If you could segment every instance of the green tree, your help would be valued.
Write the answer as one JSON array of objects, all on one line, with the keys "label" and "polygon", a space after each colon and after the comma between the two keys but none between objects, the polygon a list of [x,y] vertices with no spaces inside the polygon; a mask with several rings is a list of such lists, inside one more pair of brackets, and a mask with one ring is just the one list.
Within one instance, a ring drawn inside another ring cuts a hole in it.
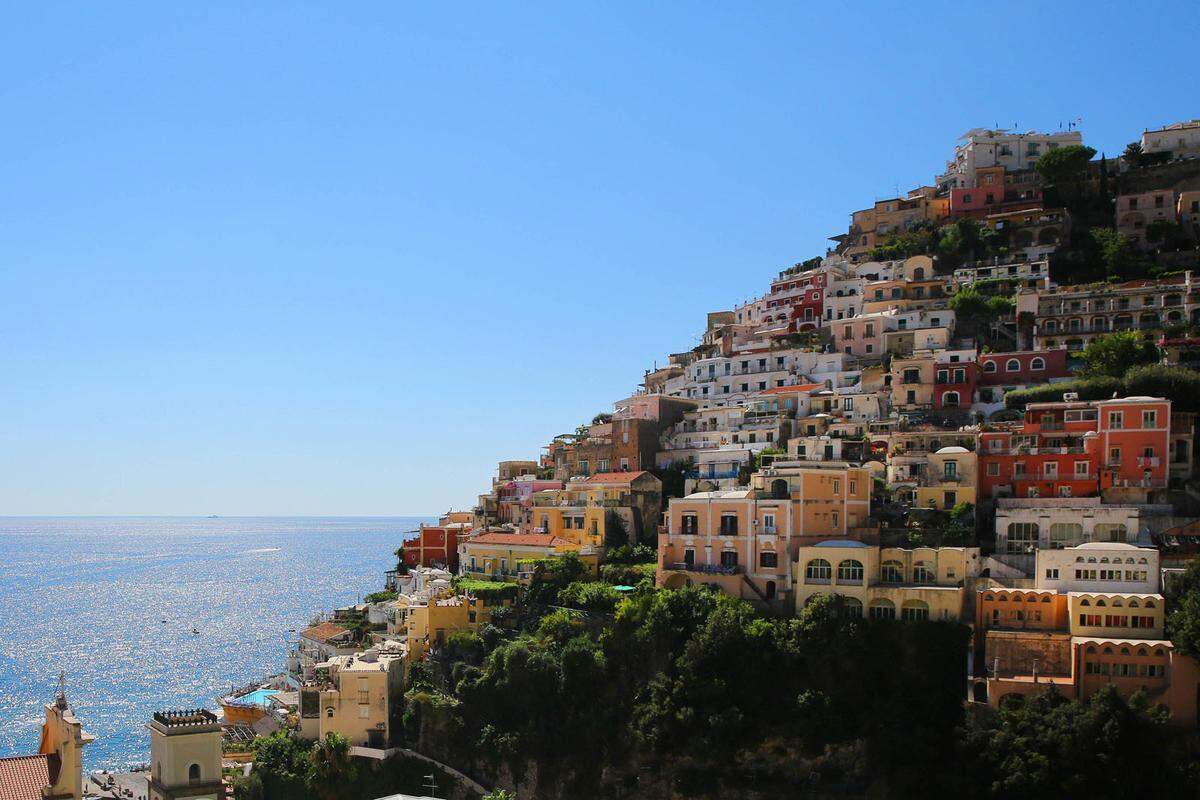
[{"label": "green tree", "polygon": [[1104,376],[1120,378],[1133,366],[1152,363],[1158,360],[1159,354],[1157,347],[1154,343],[1136,331],[1119,331],[1099,336],[1088,343],[1082,353],[1083,367],[1080,374],[1086,377],[1097,377]]},{"label": "green tree", "polygon": [[1154,364],[1131,367],[1125,375],[1125,390],[1128,395],[1163,397],[1171,400],[1173,411],[1192,412],[1200,411],[1200,373],[1186,367]]},{"label": "green tree", "polygon": [[1142,165],[1144,153],[1140,142],[1135,141],[1127,144],[1121,156],[1128,166],[1135,167]]},{"label": "green tree", "polygon": [[606,510],[604,518],[604,544],[606,548],[616,548],[628,545],[630,538],[623,518],[614,510]]},{"label": "green tree", "polygon": [[1053,186],[1065,206],[1072,211],[1083,210],[1086,205],[1086,194],[1085,187],[1089,163],[1096,154],[1095,148],[1079,145],[1072,145],[1051,150],[1037,160],[1035,169],[1047,183]]},{"label": "green tree", "polygon": [[356,766],[349,754],[350,742],[346,737],[338,733],[330,732],[308,753],[311,764],[307,782],[310,792],[321,800],[336,800],[345,796],[347,787],[356,781]]},{"label": "green tree", "polygon": [[264,800],[264,788],[261,776],[255,773],[248,775],[240,776],[234,781],[233,790],[234,800]]},{"label": "green tree", "polygon": [[1179,652],[1194,658],[1200,658],[1200,561],[1192,560],[1183,573],[1171,583],[1166,594],[1167,603],[1170,610],[1167,619],[1167,634]]},{"label": "green tree", "polygon": [[1134,273],[1141,266],[1133,245],[1132,240],[1110,228],[1091,228],[1089,234],[1108,275],[1118,277]]},{"label": "green tree", "polygon": [[311,767],[309,756],[312,744],[293,737],[283,730],[270,736],[256,738],[252,745],[255,754],[253,772],[261,780],[263,796],[269,800],[300,800],[306,796],[306,784]]},{"label": "green tree", "polygon": [[578,581],[570,584],[558,592],[558,604],[586,611],[598,613],[611,613],[615,608],[620,598],[611,584],[599,582],[584,582]]},{"label": "green tree", "polygon": [[1067,699],[1053,689],[1027,698],[1024,702],[1001,710],[996,720],[969,723],[962,741],[960,762],[968,783],[966,795],[995,798],[1191,796],[1185,772],[1171,752],[1169,732],[1160,713],[1148,713],[1145,698],[1136,695],[1127,702],[1110,683],[1084,703]]}]

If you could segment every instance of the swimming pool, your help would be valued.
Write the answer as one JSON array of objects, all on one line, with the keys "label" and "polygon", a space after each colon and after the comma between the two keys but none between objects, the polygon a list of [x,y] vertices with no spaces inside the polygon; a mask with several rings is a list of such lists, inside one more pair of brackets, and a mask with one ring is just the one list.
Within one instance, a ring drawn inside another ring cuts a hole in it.
[{"label": "swimming pool", "polygon": [[259,689],[234,699],[230,702],[237,705],[254,705],[266,707],[269,703],[269,698],[280,693],[278,690],[266,689]]}]

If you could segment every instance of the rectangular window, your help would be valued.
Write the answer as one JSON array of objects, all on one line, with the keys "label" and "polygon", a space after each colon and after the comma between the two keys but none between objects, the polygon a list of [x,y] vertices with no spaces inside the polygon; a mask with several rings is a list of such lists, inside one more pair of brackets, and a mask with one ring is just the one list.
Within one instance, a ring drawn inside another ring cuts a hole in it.
[{"label": "rectangular window", "polygon": [[1108,414],[1108,427],[1115,430],[1123,428],[1123,411],[1110,411]]},{"label": "rectangular window", "polygon": [[1157,412],[1153,410],[1142,411],[1142,428],[1153,428],[1157,427]]},{"label": "rectangular window", "polygon": [[999,475],[999,464],[994,462],[987,464],[987,475],[995,477]]},{"label": "rectangular window", "polygon": [[777,567],[777,554],[773,551],[764,551],[760,553],[760,567],[769,568],[773,568]]},{"label": "rectangular window", "polygon": [[834,479],[832,483],[833,487],[833,494],[838,495],[840,491],[840,480]]},{"label": "rectangular window", "polygon": [[726,550],[721,553],[720,558],[721,567],[736,567],[738,563],[738,556],[736,551]]},{"label": "rectangular window", "polygon": [[1047,568],[1045,572],[1046,572],[1046,578],[1052,580],[1057,580],[1059,577],[1059,570],[1055,568],[1056,569],[1051,569]]}]

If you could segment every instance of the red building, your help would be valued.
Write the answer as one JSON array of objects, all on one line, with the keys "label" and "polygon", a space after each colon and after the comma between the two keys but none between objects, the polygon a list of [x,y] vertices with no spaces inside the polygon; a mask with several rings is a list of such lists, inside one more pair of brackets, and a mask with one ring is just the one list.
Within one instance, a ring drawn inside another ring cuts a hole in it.
[{"label": "red building", "polygon": [[458,544],[460,538],[464,538],[471,528],[471,524],[466,522],[443,522],[436,525],[421,525],[415,537],[402,542],[402,563],[407,566],[441,567],[455,573],[458,569]]},{"label": "red building", "polygon": [[1009,174],[1003,166],[981,168],[976,171],[976,186],[968,188],[955,187],[950,190],[949,205],[949,215],[951,219],[971,218],[980,220],[992,214],[1020,210],[1041,208],[1043,192],[1039,186],[1028,180],[1031,176],[1028,172],[1022,175]]},{"label": "red building", "polygon": [[764,322],[787,321],[788,332],[814,329],[820,326],[827,278],[826,273],[818,271],[809,271],[800,274],[780,278],[772,282],[770,291],[764,299]]},{"label": "red building", "polygon": [[981,354],[978,360],[981,371],[980,383],[985,386],[1006,385],[1035,385],[1047,382],[1051,379],[1070,377],[1072,373],[1068,366],[1068,351],[1064,349],[1052,349],[1050,350]]},{"label": "red building", "polygon": [[945,409],[969,409],[973,404],[980,373],[980,366],[974,362],[953,362],[936,364],[933,398],[933,408],[938,410]]},{"label": "red building", "polygon": [[1026,408],[1024,422],[980,433],[979,464],[979,488],[981,500],[996,497],[1042,497],[1097,496],[1104,488],[1162,488],[1167,486],[1170,456],[1170,400],[1133,396],[1121,399],[1085,402],[1032,403]]}]

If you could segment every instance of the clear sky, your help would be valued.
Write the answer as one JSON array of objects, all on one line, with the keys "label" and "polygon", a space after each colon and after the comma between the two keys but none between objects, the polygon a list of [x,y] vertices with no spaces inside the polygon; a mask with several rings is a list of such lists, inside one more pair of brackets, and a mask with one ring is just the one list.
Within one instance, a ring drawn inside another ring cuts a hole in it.
[{"label": "clear sky", "polygon": [[10,4],[0,26],[0,514],[426,514],[471,505],[501,458],[534,458],[544,443],[627,395],[654,360],[694,344],[705,313],[759,293],[778,269],[821,252],[854,209],[932,179],[965,129],[982,126],[1054,129],[1080,117],[1086,142],[1113,155],[1144,128],[1200,116],[1196,53],[1200,24],[1195,2],[916,4],[694,3],[147,3]]}]

